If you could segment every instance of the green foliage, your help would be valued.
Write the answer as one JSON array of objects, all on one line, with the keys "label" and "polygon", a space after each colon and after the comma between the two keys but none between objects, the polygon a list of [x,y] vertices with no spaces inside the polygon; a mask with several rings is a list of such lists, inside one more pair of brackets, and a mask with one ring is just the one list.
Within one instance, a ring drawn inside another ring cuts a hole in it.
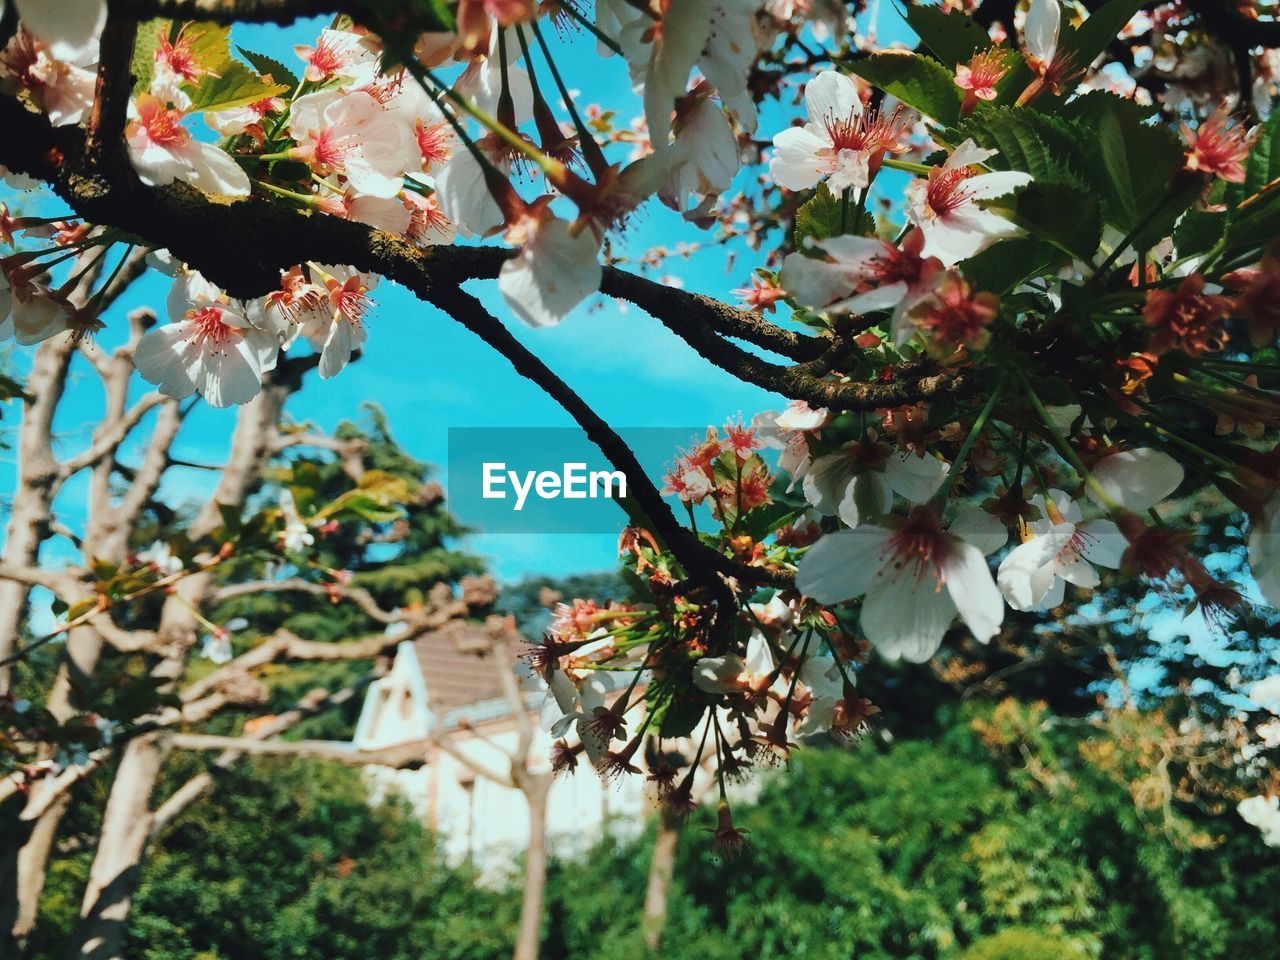
[{"label": "green foliage", "polygon": [[1082,131],[1077,126],[1062,119],[1015,107],[997,107],[955,124],[947,134],[948,141],[956,146],[965,139],[972,139],[978,146],[999,151],[986,162],[994,169],[1023,171],[1030,174],[1038,182],[1062,182],[1083,184],[1089,162],[1081,147]]},{"label": "green foliage", "polygon": [[1263,243],[1275,236],[1277,218],[1280,218],[1280,113],[1272,115],[1263,125],[1246,163],[1246,179],[1242,185],[1232,184],[1226,195],[1239,209],[1232,211],[1227,236],[1229,244],[1243,246]]},{"label": "green foliage", "polygon": [[1066,260],[1064,253],[1051,244],[1031,237],[1018,237],[999,242],[959,264],[960,270],[975,288],[1002,295],[1026,280],[1049,271]]},{"label": "green foliage", "polygon": [[[871,235],[875,233],[875,217],[868,211],[864,210],[859,221],[854,203],[834,195],[823,182],[811,198],[796,211],[794,242],[797,250],[807,252],[812,249],[808,246],[810,240],[819,241],[847,234]],[[820,252],[814,251],[812,255],[819,256]]]},{"label": "green foliage", "polygon": [[223,110],[241,106],[286,93],[290,89],[286,85],[269,81],[238,61],[227,60],[217,76],[205,76],[192,92],[189,112],[196,112]]},{"label": "green foliage", "polygon": [[976,942],[959,956],[959,960],[1064,960],[1072,956],[1086,956],[1081,951],[1074,949],[1070,943],[1029,929],[1011,928]]},{"label": "green foliage", "polygon": [[962,99],[951,72],[939,62],[923,55],[899,51],[883,51],[864,59],[848,63],[848,69],[904,103],[945,124],[955,123],[958,118]]},{"label": "green foliage", "polygon": [[949,11],[936,4],[913,2],[905,8],[905,17],[911,27],[938,60],[945,66],[953,70],[957,64],[967,63],[973,55],[991,45],[990,36],[983,27],[962,11],[954,10]]},{"label": "green foliage", "polygon": [[1093,257],[1102,234],[1102,220],[1097,197],[1084,188],[1063,182],[1037,181],[1018,188],[1009,196],[984,205],[999,210],[1011,220],[1033,235],[1087,262]]},{"label": "green foliage", "polygon": [[1110,222],[1125,233],[1137,226],[1147,212],[1163,203],[1162,217],[1146,225],[1143,232],[1147,242],[1139,242],[1139,247],[1144,247],[1167,235],[1173,224],[1192,199],[1189,195],[1181,205],[1166,202],[1167,183],[1183,163],[1183,149],[1176,134],[1166,127],[1145,122],[1149,111],[1129,100],[1103,94],[1083,98],[1075,109],[1078,126],[1092,131],[1092,136],[1083,139],[1092,157],[1091,169],[1101,174],[1096,179],[1104,190]]},{"label": "green foliage", "polygon": [[236,46],[236,52],[247,61],[262,75],[270,78],[276,82],[286,84],[291,87],[296,87],[299,82],[298,77],[287,67],[276,59]]},{"label": "green foliage", "polygon": [[324,957],[330,960],[414,960],[425,955],[467,960],[502,956],[511,949],[517,901],[476,887],[471,872],[447,868],[430,835],[403,805],[386,805],[370,811],[358,771],[316,763],[256,761],[228,774],[211,801],[193,808],[167,835],[147,867],[137,895],[125,954],[143,960],[283,960],[300,957]]}]

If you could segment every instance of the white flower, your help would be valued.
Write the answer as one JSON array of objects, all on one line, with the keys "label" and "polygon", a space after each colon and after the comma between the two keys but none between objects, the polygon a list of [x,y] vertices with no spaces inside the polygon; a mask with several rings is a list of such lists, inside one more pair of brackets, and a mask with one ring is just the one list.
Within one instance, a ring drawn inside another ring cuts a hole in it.
[{"label": "white flower", "polygon": [[149,548],[137,554],[137,558],[140,562],[148,564],[164,577],[181,572],[185,567],[181,559],[173,554],[168,543],[158,540],[153,542]]},{"label": "white flower", "polygon": [[[449,221],[455,224],[461,236],[484,235],[503,224],[504,217],[487,184],[482,166],[469,149],[458,149],[443,165],[435,177],[436,195],[441,209]],[[499,171],[505,173],[505,164],[495,164]]]},{"label": "white flower", "polygon": [[1276,714],[1280,714],[1280,674],[1275,674],[1251,685],[1248,696],[1251,702],[1257,706]]},{"label": "white flower", "polygon": [[1033,67],[1046,68],[1055,61],[1060,31],[1061,11],[1058,0],[1031,0],[1023,28],[1023,39],[1028,52],[1033,60]]},{"label": "white flower", "polygon": [[22,282],[16,287],[11,286],[8,273],[0,269],[0,342],[12,337],[21,345],[34,345],[71,328],[71,317],[64,302],[54,299],[43,285],[34,281]]},{"label": "white flower", "polygon": [[643,92],[645,118],[655,145],[661,146],[667,140],[675,100],[685,94],[690,72],[701,56],[710,32],[710,14],[708,0],[682,0],[664,5],[659,21],[623,2],[614,5],[621,27],[614,35],[628,63],[634,88]]},{"label": "white flower", "polygon": [[792,477],[788,493],[806,476],[812,464],[808,443],[808,433],[820,429],[831,416],[826,408],[812,408],[803,401],[793,401],[781,412],[765,411],[753,418],[753,426],[762,446],[781,450],[777,466]]},{"label": "white flower", "polygon": [[558,324],[576,306],[599,289],[603,270],[598,261],[599,239],[591,229],[582,229],[575,235],[566,221],[548,216],[531,225],[532,233],[515,256],[504,263],[500,270],[498,286],[512,311],[529,326],[540,327]]},{"label": "white flower", "polygon": [[77,64],[56,58],[45,44],[25,30],[19,30],[6,48],[0,71],[15,85],[28,93],[34,103],[46,113],[52,126],[64,126],[82,122],[93,104],[96,86],[96,73]]},{"label": "white flower", "polygon": [[1272,495],[1263,508],[1260,514],[1251,524],[1248,540],[1248,556],[1251,573],[1264,600],[1274,608],[1280,609],[1280,493]]},{"label": "white flower", "polygon": [[399,198],[386,198],[364,195],[353,195],[346,200],[345,206],[347,218],[399,236],[405,236],[409,231],[412,220],[412,213]]},{"label": "white flower", "polygon": [[979,206],[978,201],[994,199],[1008,194],[1033,180],[1028,173],[1015,171],[974,174],[970,167],[994,156],[996,151],[977,148],[972,140],[966,140],[955,149],[942,166],[931,170],[928,177],[913,180],[907,187],[908,218],[924,232],[925,240],[922,256],[938,258],[947,267],[975,255],[998,240],[1019,234],[1020,230],[1011,221]]},{"label": "white flower", "polygon": [[326,90],[301,96],[290,107],[288,129],[299,145],[291,153],[310,164],[321,174],[336,172],[346,177],[350,188],[355,193],[384,198],[395,197],[403,187],[403,179],[409,164],[408,134],[372,95],[361,91],[345,93],[339,90]]},{"label": "white flower", "polygon": [[541,726],[556,740],[565,736],[575,728],[586,753],[594,765],[601,760],[608,745],[592,728],[588,723],[604,705],[607,694],[621,684],[629,682],[630,676],[623,680],[620,672],[590,670],[576,683],[560,670],[553,670],[547,685],[549,689],[540,709]]},{"label": "white flower", "polygon": [[83,65],[97,60],[99,39],[107,17],[107,0],[14,0],[19,19],[28,31],[47,45],[50,55],[57,60]]},{"label": "white flower", "polygon": [[717,102],[702,96],[689,110],[682,110],[674,142],[656,155],[666,163],[666,180],[659,189],[659,198],[671,208],[684,212],[690,195],[708,197],[716,196],[728,189],[740,166],[738,142],[728,118]]},{"label": "white flower", "polygon": [[341,30],[323,29],[314,47],[295,45],[294,52],[307,64],[304,75],[306,80],[319,84],[338,78],[340,89],[353,89],[373,82],[378,72],[379,57],[371,37]]},{"label": "white flower", "polygon": [[701,658],[694,664],[692,675],[694,685],[704,692],[713,694],[726,693],[742,693],[750,690],[758,692],[763,691],[767,682],[774,693],[785,697],[789,684],[776,674],[776,664],[771,652],[768,639],[758,630],[754,630],[748,640],[745,658],[735,654]]},{"label": "white flower", "polygon": [[[1110,500],[1128,510],[1136,512],[1146,511],[1168,497],[1181,484],[1184,474],[1182,466],[1168,454],[1149,448],[1139,448],[1110,454],[1097,461],[1090,470],[1092,480],[1104,490]],[[1097,499],[1097,493],[1089,486],[1088,491],[1092,499]]]},{"label": "white flower", "polygon": [[763,0],[709,0],[709,29],[708,38],[697,65],[699,71],[715,88],[727,111],[733,115],[745,133],[754,133],[757,121],[755,105],[747,85],[761,45],[758,36],[756,15],[763,5]]},{"label": "white flower", "polygon": [[838,664],[829,654],[817,655],[810,654],[805,660],[800,670],[799,679],[813,699],[807,705],[803,719],[794,727],[797,738],[812,736],[829,730],[835,717],[836,708],[844,698],[844,677]]},{"label": "white flower", "polygon": [[827,516],[838,515],[848,526],[853,527],[889,512],[895,492],[914,505],[926,501],[937,491],[947,474],[948,464],[934,456],[894,451],[874,440],[846,442],[839,450],[815,459],[803,480],[805,499],[820,513]]},{"label": "white flower", "polygon": [[324,283],[328,298],[328,310],[318,309],[308,311],[300,332],[321,355],[318,371],[321,379],[330,379],[342,371],[349,362],[352,355],[367,339],[365,320],[374,303],[368,294],[379,282],[376,276],[363,274],[348,266],[327,266],[313,265],[312,270]]},{"label": "white flower", "polygon": [[430,172],[443,164],[459,146],[456,133],[438,106],[418,82],[406,75],[398,80],[393,88],[393,95],[383,103],[387,116],[401,126],[403,144],[408,153],[405,159],[405,169],[412,172]]},{"label": "white flower", "polygon": [[184,117],[181,111],[170,108],[148,93],[129,106],[131,119],[126,128],[128,151],[133,165],[143,183],[153,186],[165,186],[178,179],[206,192],[231,196],[248,196],[251,191],[249,177],[231,157],[216,146],[198,141],[181,124]]},{"label": "white flower", "polygon": [[857,86],[850,77],[834,71],[823,71],[805,86],[805,100],[808,122],[800,127],[789,127],[773,137],[774,151],[769,168],[770,176],[781,186],[789,190],[806,190],[825,180],[832,193],[838,195],[847,188],[866,189],[875,175],[885,151],[897,148],[902,124],[894,117],[886,118],[864,110]]},{"label": "white flower", "polygon": [[168,299],[169,323],[147,333],[138,343],[133,360],[141,376],[167,396],[182,399],[198,391],[212,406],[219,407],[248,402],[260,391],[262,374],[274,368],[279,350],[278,336],[253,324],[244,304],[232,301],[198,273],[188,272],[177,277]]},{"label": "white flower", "polygon": [[894,308],[891,330],[895,345],[906,343],[915,328],[905,317],[907,311],[933,294],[938,275],[943,269],[940,260],[920,256],[924,241],[922,231],[912,229],[902,241],[901,247],[875,237],[842,236],[816,242],[812,246],[827,255],[821,259],[794,252],[785,257],[778,282],[802,304],[833,312],[847,312],[857,315],[872,311]]},{"label": "white flower", "polygon": [[298,513],[295,500],[291,492],[286,488],[281,491],[279,498],[280,507],[285,525],[279,536],[284,550],[296,553],[302,552],[315,543],[315,539]]},{"label": "white flower", "polygon": [[1280,846],[1280,797],[1259,795],[1240,801],[1236,809],[1243,820],[1260,830],[1264,844],[1268,846]]},{"label": "white flower", "polygon": [[1083,522],[1079,506],[1066,494],[1053,489],[1048,497],[1041,497],[1046,517],[1026,524],[1023,532],[1024,542],[1012,550],[1000,564],[997,579],[1003,595],[1011,607],[1020,611],[1049,609],[1062,604],[1067,582],[1086,589],[1097,586],[1100,580],[1093,564],[1116,570],[1126,547],[1126,540],[1112,521],[1104,519]]},{"label": "white flower", "polygon": [[215,664],[224,664],[232,659],[233,653],[230,633],[221,629],[204,638],[202,646],[202,655]]},{"label": "white flower", "polygon": [[923,507],[891,527],[868,525],[827,534],[809,549],[798,565],[796,588],[821,603],[833,603],[864,596],[860,616],[861,630],[885,659],[924,662],[934,655],[957,612],[979,642],[986,643],[999,632],[1005,606],[985,561],[983,549],[996,541],[996,518],[965,517],[960,536],[943,531],[935,514]]}]

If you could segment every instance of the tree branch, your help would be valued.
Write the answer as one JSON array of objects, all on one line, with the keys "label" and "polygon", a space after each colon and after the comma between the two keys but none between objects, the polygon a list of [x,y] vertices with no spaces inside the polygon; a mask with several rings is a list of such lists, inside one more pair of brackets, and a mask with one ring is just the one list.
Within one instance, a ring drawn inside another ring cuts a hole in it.
[{"label": "tree branch", "polygon": [[243,754],[287,756],[323,759],[355,766],[379,765],[400,769],[418,769],[427,763],[427,752],[434,742],[433,737],[373,750],[358,750],[346,747],[336,742],[310,740],[288,741],[275,739],[261,740],[248,737],[238,737],[175,733],[170,740],[176,749],[196,751],[212,750],[233,751]]},{"label": "tree branch", "polygon": [[250,595],[269,593],[295,592],[320,597],[339,597],[350,600],[363,612],[373,620],[386,625],[402,622],[405,618],[402,613],[382,609],[373,596],[366,590],[356,587],[317,583],[297,578],[275,581],[251,581],[227,585],[219,588],[214,595],[214,599],[219,602]]}]

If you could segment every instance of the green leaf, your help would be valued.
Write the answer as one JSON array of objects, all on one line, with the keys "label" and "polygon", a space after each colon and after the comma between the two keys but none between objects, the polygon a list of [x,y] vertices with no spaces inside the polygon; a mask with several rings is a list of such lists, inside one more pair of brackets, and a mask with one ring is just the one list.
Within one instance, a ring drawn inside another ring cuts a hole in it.
[{"label": "green leaf", "polygon": [[185,38],[196,66],[204,70],[220,73],[225,65],[232,63],[230,44],[230,27],[209,23],[184,25]]},{"label": "green leaf", "polygon": [[152,19],[138,24],[133,53],[131,60],[130,70],[135,80],[133,91],[135,96],[144,92],[150,88],[154,72],[155,54],[159,46],[161,35],[168,31],[169,21],[162,19]]},{"label": "green leaf", "polygon": [[1222,213],[1211,213],[1194,209],[1187,212],[1178,223],[1173,235],[1176,250],[1179,257],[1205,252],[1222,238],[1226,224],[1226,216]]},{"label": "green leaf", "polygon": [[934,56],[945,66],[953,69],[958,64],[967,63],[975,53],[991,45],[990,36],[984,28],[962,11],[946,11],[940,5],[920,3],[910,3],[905,10],[905,17],[908,23]]},{"label": "green leaf", "polygon": [[954,123],[958,118],[962,98],[951,73],[939,62],[931,58],[912,53],[899,51],[884,51],[866,59],[848,63],[849,69],[883,91],[924,114],[946,124]]},{"label": "green leaf", "polygon": [[1128,100],[1106,94],[1092,102],[1083,127],[1093,132],[1081,141],[1093,156],[1092,169],[1101,173],[1109,221],[1126,234],[1156,205],[1165,204],[1156,221],[1142,231],[1145,238],[1154,232],[1164,236],[1185,208],[1174,206],[1166,197],[1170,178],[1182,166],[1183,150],[1176,135],[1165,126],[1144,123],[1145,111]]},{"label": "green leaf", "polygon": [[1239,246],[1250,246],[1264,244],[1280,235],[1280,181],[1276,181],[1246,199],[1243,205],[1233,213],[1227,235],[1229,250]]},{"label": "green leaf", "polygon": [[1280,112],[1274,112],[1261,127],[1246,161],[1244,182],[1227,184],[1225,195],[1229,225],[1227,234],[1229,246],[1264,243],[1280,234],[1276,218],[1280,216]]},{"label": "green leaf", "polygon": [[1102,54],[1123,28],[1144,4],[1144,0],[1112,0],[1092,13],[1078,28],[1064,30],[1060,43],[1060,49],[1073,53],[1073,62],[1076,67],[1082,69],[1088,68],[1097,57]]},{"label": "green leaf", "polygon": [[1063,252],[1052,244],[1030,237],[1018,237],[999,242],[980,253],[958,264],[961,273],[975,288],[1002,296],[1028,279],[1054,270],[1067,259]]},{"label": "green leaf", "polygon": [[191,112],[222,110],[245,105],[288,92],[289,87],[261,78],[248,67],[237,61],[227,61],[219,75],[205,75],[191,93]]},{"label": "green leaf", "polygon": [[287,66],[272,58],[237,46],[236,51],[260,74],[271,79],[275,82],[286,84],[292,88],[296,88],[300,82],[298,78]]},{"label": "green leaf", "polygon": [[[875,224],[873,215],[864,209],[860,224],[853,221],[856,209],[852,202],[845,206],[842,199],[833,195],[824,182],[818,188],[814,195],[798,209],[796,215],[794,240],[796,249],[803,252],[809,252],[809,239],[822,240],[846,234],[875,235]],[[842,217],[846,224],[842,230]]]},{"label": "green leaf", "polygon": [[965,139],[971,139],[980,146],[999,152],[986,163],[994,169],[1017,170],[1029,173],[1038,181],[1086,183],[1090,164],[1081,144],[1085,134],[1071,122],[1026,108],[998,107],[955,124],[948,132],[949,143],[957,145]]},{"label": "green leaf", "polygon": [[1086,262],[1091,261],[1097,251],[1102,231],[1102,220],[1097,197],[1094,193],[1081,187],[1062,182],[1046,182],[1032,182],[1017,189],[1010,196],[980,203],[984,207],[1002,213],[1029,233]]}]

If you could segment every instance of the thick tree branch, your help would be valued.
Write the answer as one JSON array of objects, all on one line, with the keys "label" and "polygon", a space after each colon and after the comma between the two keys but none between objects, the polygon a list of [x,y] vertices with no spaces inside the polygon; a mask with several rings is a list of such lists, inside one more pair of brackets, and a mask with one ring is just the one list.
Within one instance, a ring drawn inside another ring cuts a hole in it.
[{"label": "thick tree branch", "polygon": [[332,741],[300,740],[296,741],[276,740],[260,740],[252,738],[179,733],[172,736],[171,741],[174,748],[193,751],[213,750],[238,752],[244,754],[286,756],[323,759],[355,766],[379,765],[400,769],[418,769],[427,763],[427,753],[434,742],[433,738],[422,739],[375,750],[355,750]]}]

